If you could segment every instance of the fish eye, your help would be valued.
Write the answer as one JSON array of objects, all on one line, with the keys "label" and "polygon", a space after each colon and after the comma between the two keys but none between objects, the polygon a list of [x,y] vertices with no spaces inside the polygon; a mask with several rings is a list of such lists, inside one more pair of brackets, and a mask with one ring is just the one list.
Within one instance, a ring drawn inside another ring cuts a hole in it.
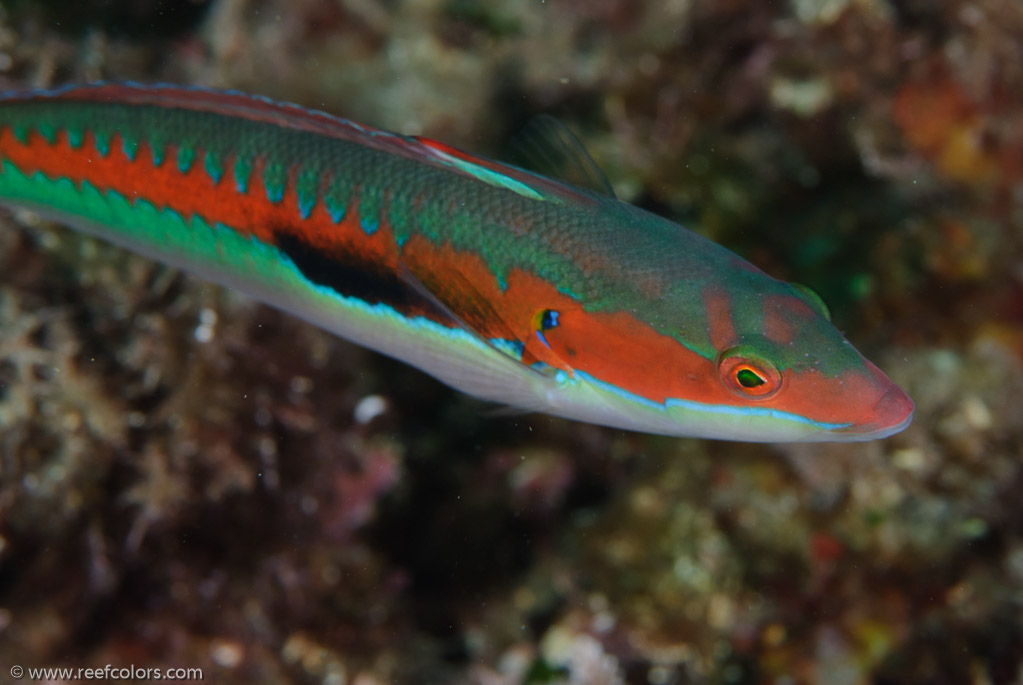
[{"label": "fish eye", "polygon": [[725,386],[738,395],[747,398],[764,399],[773,395],[781,388],[781,375],[773,364],[745,346],[737,346],[724,351],[719,357],[718,368],[720,377]]},{"label": "fish eye", "polygon": [[748,390],[756,388],[765,384],[768,381],[760,375],[755,369],[745,366],[735,371],[735,377],[739,385]]}]

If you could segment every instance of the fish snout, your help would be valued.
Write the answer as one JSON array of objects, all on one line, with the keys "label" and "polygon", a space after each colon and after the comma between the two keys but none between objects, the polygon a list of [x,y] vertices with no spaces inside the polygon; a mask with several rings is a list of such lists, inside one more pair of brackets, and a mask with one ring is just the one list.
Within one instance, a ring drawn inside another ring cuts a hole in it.
[{"label": "fish snout", "polygon": [[912,399],[900,388],[889,381],[889,387],[878,399],[867,416],[860,420],[842,429],[840,431],[858,434],[863,439],[877,439],[887,437],[902,431],[911,423],[915,409],[915,405]]}]

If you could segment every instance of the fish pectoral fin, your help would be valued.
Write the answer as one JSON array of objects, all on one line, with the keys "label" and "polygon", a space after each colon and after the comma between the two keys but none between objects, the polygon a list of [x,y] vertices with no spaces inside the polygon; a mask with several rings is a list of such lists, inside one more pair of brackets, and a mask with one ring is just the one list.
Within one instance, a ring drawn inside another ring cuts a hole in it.
[{"label": "fish pectoral fin", "polygon": [[[489,337],[481,334],[479,330],[468,323],[466,316],[458,312],[429,288],[404,262],[399,261],[397,271],[399,279],[415,292],[427,301],[453,323],[483,344],[518,366],[520,370],[545,377],[550,376],[541,369],[535,368],[523,362],[521,343],[507,326],[507,335],[498,337],[502,344],[498,344],[493,336]],[[466,313],[474,314],[473,318],[496,322],[501,321],[500,317],[485,301],[485,297],[472,298],[479,311]],[[476,292],[471,283],[459,275],[449,274],[449,278],[458,278],[466,292]]]}]

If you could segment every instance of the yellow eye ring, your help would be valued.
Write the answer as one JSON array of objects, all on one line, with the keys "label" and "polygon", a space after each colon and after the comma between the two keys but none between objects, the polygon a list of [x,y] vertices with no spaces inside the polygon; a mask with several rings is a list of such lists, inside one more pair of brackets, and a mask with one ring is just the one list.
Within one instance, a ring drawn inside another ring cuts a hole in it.
[{"label": "yellow eye ring", "polygon": [[739,396],[749,399],[765,399],[777,393],[781,386],[781,375],[772,363],[754,353],[745,346],[738,346],[724,351],[719,357],[718,368],[720,379],[724,385]]}]

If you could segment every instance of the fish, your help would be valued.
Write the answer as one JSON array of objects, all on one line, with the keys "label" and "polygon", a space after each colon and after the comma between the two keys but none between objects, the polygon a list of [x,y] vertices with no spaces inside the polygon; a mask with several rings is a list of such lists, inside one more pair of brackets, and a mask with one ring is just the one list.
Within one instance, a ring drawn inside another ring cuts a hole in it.
[{"label": "fish", "polygon": [[427,138],[395,134],[318,111],[239,92],[162,84],[98,83],[0,94],[0,206],[26,209],[255,298],[361,345],[397,358],[470,395],[500,404],[615,428],[673,436],[757,442],[863,441],[891,436],[910,425],[915,405],[905,392],[842,336],[819,297],[806,288],[775,279],[731,251],[684,226],[615,198],[607,182],[585,183],[595,164],[583,153],[581,186],[469,153]]}]

